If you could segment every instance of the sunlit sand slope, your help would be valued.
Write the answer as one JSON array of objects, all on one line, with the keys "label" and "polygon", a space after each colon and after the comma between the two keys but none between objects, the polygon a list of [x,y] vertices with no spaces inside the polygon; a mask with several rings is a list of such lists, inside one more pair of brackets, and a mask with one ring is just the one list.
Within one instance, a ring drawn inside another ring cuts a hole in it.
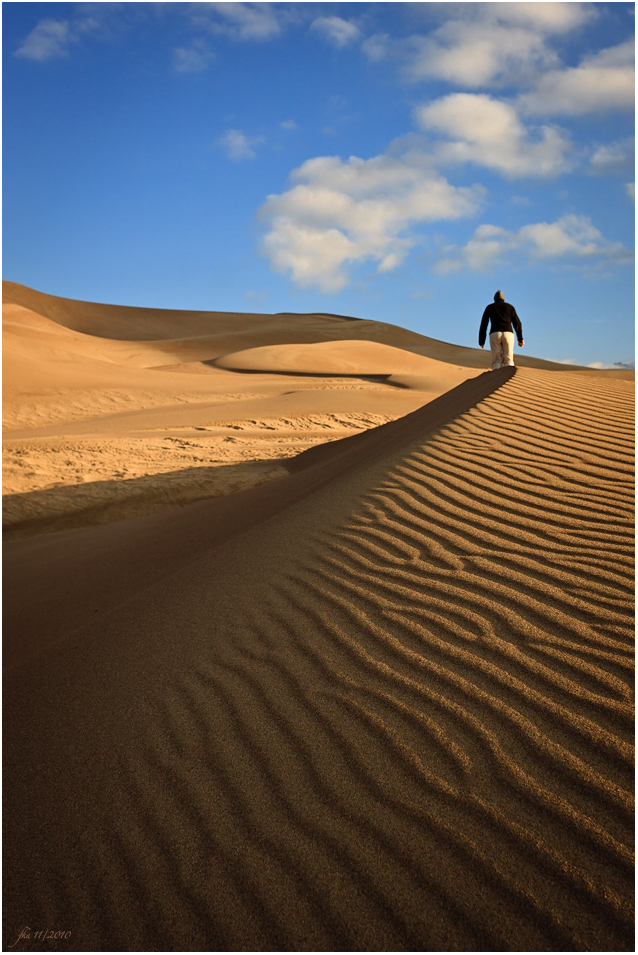
[{"label": "sunlit sand slope", "polygon": [[[632,763],[632,396],[629,383],[519,368],[513,377],[495,373],[492,392],[432,430],[406,432],[402,447],[371,433],[307,454],[281,490],[323,472],[313,492],[204,554],[194,542],[191,562],[12,672],[7,681],[5,836],[5,948],[26,924],[71,930],[70,950],[633,951]],[[247,491],[245,503],[274,490]],[[173,548],[183,539],[172,522]]]},{"label": "sunlit sand slope", "polygon": [[435,374],[441,370],[441,363],[409,351],[372,341],[343,339],[330,342],[324,342],[311,344],[270,346],[248,349],[218,358],[215,363],[217,367],[236,370],[333,375],[390,375],[403,372],[422,376]]}]

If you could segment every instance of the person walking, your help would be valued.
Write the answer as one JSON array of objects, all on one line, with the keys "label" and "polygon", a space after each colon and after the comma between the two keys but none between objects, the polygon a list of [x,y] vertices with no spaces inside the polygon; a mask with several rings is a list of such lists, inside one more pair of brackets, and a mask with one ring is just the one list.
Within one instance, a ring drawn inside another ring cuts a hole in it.
[{"label": "person walking", "polygon": [[479,346],[484,348],[488,323],[490,323],[490,343],[492,354],[492,370],[514,365],[513,351],[514,347],[514,331],[515,329],[519,347],[524,345],[522,326],[515,309],[512,305],[505,302],[503,292],[499,290],[494,294],[494,302],[486,307],[482,317],[479,333]]}]

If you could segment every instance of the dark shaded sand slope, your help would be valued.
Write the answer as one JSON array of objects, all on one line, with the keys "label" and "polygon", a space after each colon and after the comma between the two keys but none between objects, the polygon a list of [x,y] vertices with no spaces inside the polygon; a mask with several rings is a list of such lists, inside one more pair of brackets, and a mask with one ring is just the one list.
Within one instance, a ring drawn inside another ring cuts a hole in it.
[{"label": "dark shaded sand slope", "polygon": [[[203,502],[154,519],[52,536],[39,552],[35,541],[8,547],[8,624],[18,659],[20,639],[30,632],[32,657],[7,672],[5,694],[5,949],[23,928],[71,931],[65,950],[633,950],[632,768],[632,392],[625,381],[527,369],[482,375],[405,419],[299,458],[292,476],[223,501]],[[30,601],[23,556],[28,543],[44,596]],[[59,582],[56,634],[47,636],[47,589]],[[149,572],[139,570],[146,535]],[[57,948],[32,941],[14,950]]]}]

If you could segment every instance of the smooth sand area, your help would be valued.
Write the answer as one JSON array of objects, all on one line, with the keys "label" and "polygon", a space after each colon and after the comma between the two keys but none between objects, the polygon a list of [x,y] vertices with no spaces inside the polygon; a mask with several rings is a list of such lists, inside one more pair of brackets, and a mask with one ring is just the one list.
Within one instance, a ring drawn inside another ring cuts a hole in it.
[{"label": "smooth sand area", "polygon": [[[633,951],[633,384],[628,373],[590,373],[517,356],[519,367],[486,374],[487,356],[385,325],[328,316],[230,316],[219,313],[169,313],[76,303],[7,285],[5,440],[10,455],[41,461],[42,477],[24,494],[64,490],[150,479],[144,491],[78,506],[43,503],[38,513],[12,511],[4,552],[4,949],[20,951]],[[160,497],[164,473],[182,490],[191,471],[274,467],[233,494],[209,477],[196,499]],[[16,940],[25,927],[71,933],[64,941]],[[232,436],[244,439],[245,457],[208,460]],[[366,371],[347,373],[359,334]],[[251,370],[224,369],[250,348]],[[140,474],[118,473],[133,460]]]}]

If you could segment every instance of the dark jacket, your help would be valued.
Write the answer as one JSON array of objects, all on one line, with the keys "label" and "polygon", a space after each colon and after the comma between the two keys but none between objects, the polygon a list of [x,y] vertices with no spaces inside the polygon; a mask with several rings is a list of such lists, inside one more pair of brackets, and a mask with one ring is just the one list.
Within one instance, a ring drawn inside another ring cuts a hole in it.
[{"label": "dark jacket", "polygon": [[506,331],[510,332],[515,331],[519,345],[523,340],[523,333],[521,323],[514,307],[506,302],[499,300],[488,305],[483,314],[480,327],[479,336],[479,344],[481,347],[485,344],[488,321],[491,323],[490,329],[490,333],[501,331]]}]

